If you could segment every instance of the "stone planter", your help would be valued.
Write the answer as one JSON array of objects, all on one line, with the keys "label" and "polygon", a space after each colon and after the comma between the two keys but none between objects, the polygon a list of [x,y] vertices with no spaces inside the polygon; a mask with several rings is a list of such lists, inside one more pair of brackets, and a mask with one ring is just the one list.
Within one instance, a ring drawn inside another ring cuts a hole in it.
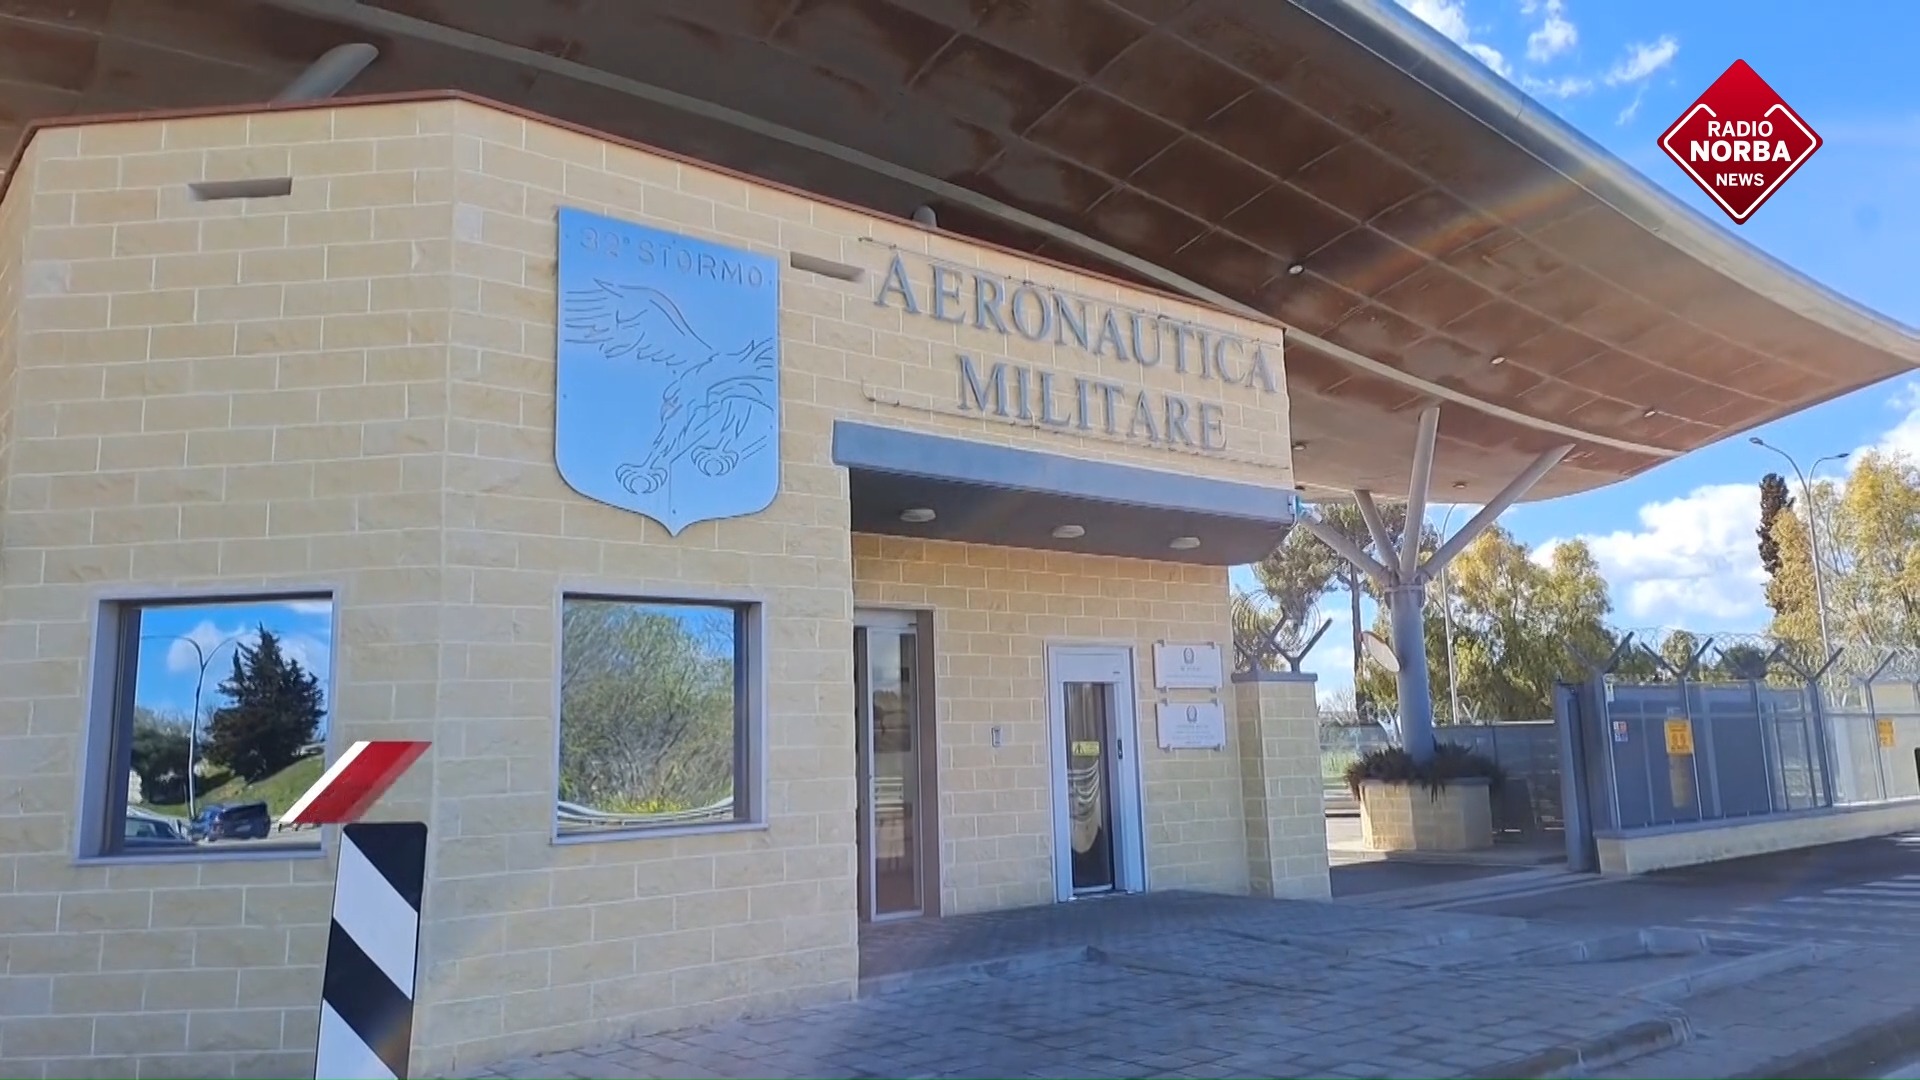
[{"label": "stone planter", "polygon": [[1489,780],[1481,778],[1451,780],[1436,795],[1421,784],[1369,780],[1362,783],[1359,798],[1363,836],[1369,849],[1379,851],[1456,852],[1488,848],[1494,844]]}]

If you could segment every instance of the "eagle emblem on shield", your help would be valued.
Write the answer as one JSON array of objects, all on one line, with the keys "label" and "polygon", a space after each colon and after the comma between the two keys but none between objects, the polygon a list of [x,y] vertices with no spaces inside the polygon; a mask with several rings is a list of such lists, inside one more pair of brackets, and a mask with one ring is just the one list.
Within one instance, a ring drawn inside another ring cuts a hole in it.
[{"label": "eagle emblem on shield", "polygon": [[768,256],[570,208],[559,210],[555,451],[557,468],[568,485],[586,497],[655,519],[674,537],[698,522],[752,515],[767,508],[778,493],[780,476],[779,317],[778,261]]}]

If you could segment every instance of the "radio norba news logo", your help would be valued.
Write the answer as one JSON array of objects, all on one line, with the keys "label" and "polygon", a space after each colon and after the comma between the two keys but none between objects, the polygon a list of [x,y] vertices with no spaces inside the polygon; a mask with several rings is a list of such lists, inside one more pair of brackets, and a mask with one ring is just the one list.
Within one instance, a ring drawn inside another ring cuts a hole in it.
[{"label": "radio norba news logo", "polygon": [[1737,224],[1744,224],[1822,145],[1822,139],[1794,109],[1744,61],[1737,60],[1660,136],[1659,147]]}]

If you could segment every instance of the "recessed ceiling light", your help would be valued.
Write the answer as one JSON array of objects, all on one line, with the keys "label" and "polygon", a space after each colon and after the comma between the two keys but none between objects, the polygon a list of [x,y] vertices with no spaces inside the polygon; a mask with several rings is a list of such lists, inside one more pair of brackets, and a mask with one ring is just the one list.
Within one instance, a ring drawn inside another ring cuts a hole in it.
[{"label": "recessed ceiling light", "polygon": [[1506,363],[1506,357],[1502,356],[1494,356],[1490,362],[1494,365],[1500,365]]},{"label": "recessed ceiling light", "polygon": [[1659,412],[1657,409],[1649,408],[1643,414],[1643,418],[1653,418],[1657,416]]},{"label": "recessed ceiling light", "polygon": [[1076,539],[1084,536],[1086,531],[1084,527],[1076,524],[1064,524],[1055,527],[1052,531],[1052,537],[1059,539]]},{"label": "recessed ceiling light", "polygon": [[935,510],[928,508],[910,508],[900,513],[900,518],[903,522],[912,523],[924,523],[933,521],[937,516]]},{"label": "recessed ceiling light", "polygon": [[1294,441],[1291,447],[1293,451],[1297,452],[1306,450],[1308,446],[1307,441]]},{"label": "recessed ceiling light", "polygon": [[1455,481],[1452,485],[1453,489],[1458,490],[1463,490],[1469,485],[1464,481]]},{"label": "recessed ceiling light", "polygon": [[1189,536],[1177,537],[1170,541],[1169,547],[1175,550],[1191,550],[1199,547],[1201,543],[1200,538]]},{"label": "recessed ceiling light", "polygon": [[1304,266],[1296,263],[1289,266],[1287,270],[1288,275],[1292,276],[1296,276],[1300,274],[1304,271]]}]

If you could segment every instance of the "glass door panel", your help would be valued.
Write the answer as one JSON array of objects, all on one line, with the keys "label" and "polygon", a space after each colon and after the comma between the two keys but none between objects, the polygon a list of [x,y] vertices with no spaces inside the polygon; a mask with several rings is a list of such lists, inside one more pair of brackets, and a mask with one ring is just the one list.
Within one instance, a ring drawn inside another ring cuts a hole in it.
[{"label": "glass door panel", "polygon": [[1062,685],[1066,748],[1068,815],[1070,829],[1072,887],[1075,895],[1111,891],[1115,886],[1115,861],[1110,770],[1113,684],[1093,682],[1067,682]]},{"label": "glass door panel", "polygon": [[856,635],[862,719],[861,743],[864,761],[863,840],[869,911],[875,919],[916,915],[922,913],[918,720],[917,642],[915,632],[884,627],[867,627]]}]

